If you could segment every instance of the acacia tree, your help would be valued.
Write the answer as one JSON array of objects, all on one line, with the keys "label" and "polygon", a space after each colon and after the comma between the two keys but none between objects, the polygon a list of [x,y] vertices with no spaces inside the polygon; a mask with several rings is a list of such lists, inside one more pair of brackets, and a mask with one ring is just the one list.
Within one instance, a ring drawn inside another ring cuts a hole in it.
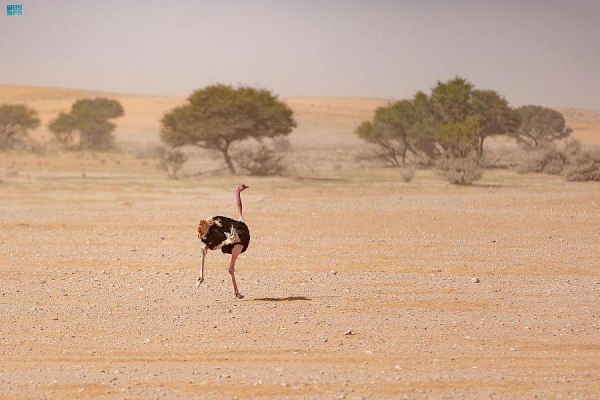
[{"label": "acacia tree", "polygon": [[76,101],[73,105],[69,114],[62,113],[56,118],[49,123],[48,127],[55,136],[59,142],[66,146],[72,145],[75,139],[73,132],[79,132],[79,148],[85,149],[104,150],[111,149],[114,145],[114,135],[111,133],[115,130],[116,125],[108,120],[123,116],[124,112],[123,108],[119,102],[113,99],[101,98],[94,99],[83,99]]},{"label": "acacia tree", "polygon": [[40,123],[36,110],[28,108],[25,104],[2,104],[0,107],[0,151],[10,150],[22,144],[27,140],[29,131],[38,127]]},{"label": "acacia tree", "polygon": [[554,141],[568,138],[573,129],[567,127],[564,117],[560,112],[544,107],[532,105],[526,105],[517,109],[521,119],[521,123],[517,131],[511,134],[525,149],[529,150],[542,148],[547,146]]},{"label": "acacia tree", "polygon": [[439,127],[439,123],[436,118],[435,105],[431,98],[421,91],[418,91],[412,99],[414,113],[413,122],[410,131],[414,141],[413,147],[420,153],[432,160],[436,159],[440,154],[439,149],[436,147],[435,134]]},{"label": "acacia tree", "polygon": [[473,90],[473,114],[480,124],[480,128],[478,132],[478,138],[477,153],[480,158],[483,153],[484,140],[488,137],[500,135],[511,135],[515,133],[519,127],[520,121],[520,117],[518,112],[510,107],[506,99],[493,90]]},{"label": "acacia tree", "polygon": [[251,88],[246,86],[241,86],[237,88],[227,85],[217,84],[195,91],[187,98],[187,104],[173,109],[164,115],[161,121],[161,140],[172,147],[191,145],[220,152],[229,170],[233,175],[236,171],[230,152],[232,144],[251,138],[259,140],[266,138],[273,138],[288,135],[296,125],[291,109],[268,90]]},{"label": "acacia tree", "polygon": [[474,85],[464,78],[457,77],[444,83],[440,82],[433,88],[431,97],[438,123],[437,135],[444,134],[439,130],[443,130],[445,125],[465,122],[467,118],[472,117],[478,122],[478,127],[469,122],[469,127],[465,126],[466,131],[472,132],[472,128],[477,128],[477,142],[475,148],[477,152],[477,157],[482,157],[484,142],[487,137],[498,135],[512,135],[517,131],[520,121],[520,117],[517,111],[511,108],[505,98],[493,90],[482,90],[474,89]]},{"label": "acacia tree", "polygon": [[409,153],[416,157],[423,153],[430,157],[435,157],[436,151],[434,143],[434,135],[431,103],[424,93],[418,92],[412,100],[402,100],[377,109],[373,121],[365,121],[356,128],[355,134],[362,139],[378,146],[377,156],[393,166],[400,167],[405,166]]},{"label": "acacia tree", "polygon": [[[431,160],[435,160],[445,153],[455,153],[457,141],[465,140],[460,146],[469,147],[468,153],[472,150],[476,150],[475,157],[480,158],[483,152],[483,146],[486,138],[494,135],[511,134],[517,130],[520,119],[518,113],[510,108],[505,98],[491,90],[475,90],[473,84],[461,77],[456,77],[446,82],[438,81],[437,85],[432,88],[430,96],[420,91],[410,100],[402,100],[377,110],[372,121],[366,121],[360,124],[354,132],[365,141],[379,145],[379,156],[394,166],[404,165],[408,154],[424,155]],[[474,133],[478,140],[471,140]]]},{"label": "acacia tree", "polygon": [[74,141],[74,137],[73,132],[75,129],[75,125],[70,114],[60,113],[58,117],[51,121],[48,126],[49,130],[54,134],[59,143],[66,147],[68,147]]},{"label": "acacia tree", "polygon": [[412,150],[409,141],[408,130],[411,124],[411,119],[412,115],[410,101],[405,100],[376,109],[373,122],[365,121],[358,126],[355,131],[356,135],[367,142],[375,144],[379,147],[377,156],[396,167],[400,167],[406,164],[407,151]]}]

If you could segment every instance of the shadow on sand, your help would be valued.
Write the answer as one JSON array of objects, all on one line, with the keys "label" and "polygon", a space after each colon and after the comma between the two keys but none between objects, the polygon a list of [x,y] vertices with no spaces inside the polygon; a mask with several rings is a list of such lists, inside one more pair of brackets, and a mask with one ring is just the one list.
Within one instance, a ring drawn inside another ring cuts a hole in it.
[{"label": "shadow on sand", "polygon": [[272,298],[268,297],[264,298],[257,298],[253,300],[257,301],[309,301],[312,299],[302,296],[290,296],[292,297],[278,298]]}]

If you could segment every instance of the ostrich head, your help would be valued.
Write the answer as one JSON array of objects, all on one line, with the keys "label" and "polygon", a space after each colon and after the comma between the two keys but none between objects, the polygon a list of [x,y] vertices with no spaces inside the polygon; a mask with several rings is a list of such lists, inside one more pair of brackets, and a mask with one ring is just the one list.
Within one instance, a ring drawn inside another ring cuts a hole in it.
[{"label": "ostrich head", "polygon": [[243,183],[239,184],[238,185],[236,189],[239,193],[240,192],[250,187],[248,187],[248,186]]}]

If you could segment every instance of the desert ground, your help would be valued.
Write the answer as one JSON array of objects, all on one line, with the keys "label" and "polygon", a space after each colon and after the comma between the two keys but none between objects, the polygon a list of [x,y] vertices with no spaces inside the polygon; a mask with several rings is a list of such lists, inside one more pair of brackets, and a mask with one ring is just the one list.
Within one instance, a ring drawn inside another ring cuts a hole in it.
[{"label": "desert ground", "polygon": [[[288,177],[231,176],[219,171],[219,161],[201,152],[194,153],[180,180],[169,180],[144,150],[158,143],[159,120],[163,112],[183,102],[182,98],[113,94],[124,105],[126,116],[116,122],[119,151],[108,153],[0,153],[0,398],[52,399],[85,398],[262,399],[533,398],[594,399],[600,392],[600,183],[567,183],[562,177],[537,174],[520,175],[507,168],[490,169],[473,187],[454,187],[430,170],[418,170],[410,183],[403,182],[397,169],[361,165],[354,157],[365,147],[352,133],[353,128],[387,100],[322,98],[285,99],[295,109],[299,127],[290,137],[291,148],[286,155],[295,169]],[[213,215],[237,216],[233,189],[241,180],[251,188],[242,193],[245,220],[253,234],[249,249],[238,258],[236,277],[245,299],[235,299],[228,270],[229,256],[216,252],[208,253],[204,284],[196,287],[200,259],[197,220]],[[25,103],[38,110],[44,125],[78,98],[105,95],[91,92],[0,85],[0,103]],[[563,109],[568,123],[585,146],[600,146],[600,111]],[[33,135],[45,141],[50,136],[43,126]]]}]

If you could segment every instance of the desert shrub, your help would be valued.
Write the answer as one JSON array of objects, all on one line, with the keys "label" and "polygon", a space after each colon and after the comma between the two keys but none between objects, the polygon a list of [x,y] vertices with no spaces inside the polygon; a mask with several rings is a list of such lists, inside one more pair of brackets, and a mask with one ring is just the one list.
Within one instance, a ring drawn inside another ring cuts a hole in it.
[{"label": "desert shrub", "polygon": [[556,175],[561,173],[569,161],[565,153],[553,145],[542,149],[530,151],[526,153],[526,158],[518,165],[517,170],[518,173],[531,173],[529,172],[552,174]]},{"label": "desert shrub", "polygon": [[579,155],[583,148],[582,144],[579,140],[575,139],[572,139],[565,142],[565,146],[563,152],[566,158],[570,160],[571,159]]},{"label": "desert shrub", "polygon": [[403,181],[408,183],[414,178],[415,174],[415,169],[411,167],[405,167],[400,170],[400,174],[403,180]]},{"label": "desert shrub", "polygon": [[168,179],[178,179],[178,174],[181,169],[189,157],[182,151],[178,148],[167,148],[163,146],[158,146],[156,149],[157,164],[158,168],[168,173]]},{"label": "desert shrub", "polygon": [[274,137],[272,141],[273,141],[273,144],[275,151],[283,153],[288,152],[289,152],[291,148],[291,144],[288,138],[281,136],[277,137]]},{"label": "desert shrub", "polygon": [[477,155],[475,153],[471,153],[465,157],[457,157],[446,154],[439,159],[436,164],[436,167],[438,174],[446,178],[450,183],[460,185],[469,185],[483,177],[483,171],[479,164]]},{"label": "desert shrub", "polygon": [[273,148],[262,142],[254,144],[247,144],[235,150],[232,157],[240,168],[246,171],[251,175],[262,176],[266,176],[283,175],[286,171],[286,167],[282,162],[283,156],[279,155]]},{"label": "desert shrub", "polygon": [[570,158],[569,164],[565,169],[564,173],[566,181],[600,181],[600,150],[595,150],[593,151],[580,151]]},{"label": "desert shrub", "polygon": [[134,149],[135,158],[139,160],[143,160],[154,159],[157,157],[157,148],[159,148],[155,145],[147,145],[143,147],[138,147]]}]

